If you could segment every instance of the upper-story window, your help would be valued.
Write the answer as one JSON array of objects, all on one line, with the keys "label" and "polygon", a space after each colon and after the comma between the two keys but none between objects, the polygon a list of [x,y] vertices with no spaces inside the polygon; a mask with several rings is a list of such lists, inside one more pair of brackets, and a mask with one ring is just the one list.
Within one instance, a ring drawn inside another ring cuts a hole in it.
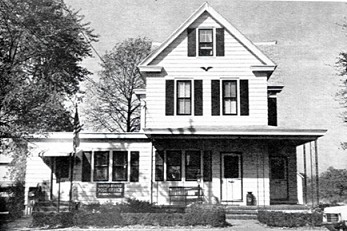
[{"label": "upper-story window", "polygon": [[224,28],[187,28],[188,38],[188,57],[205,56],[225,56],[225,49]]},{"label": "upper-story window", "polygon": [[249,116],[249,97],[248,80],[222,80],[224,81],[216,80],[211,80],[211,107],[212,111],[211,112],[212,116],[227,115],[234,115]]},{"label": "upper-story window", "polygon": [[213,30],[211,29],[200,29],[199,32],[199,56],[213,56]]},{"label": "upper-story window", "polygon": [[236,115],[237,113],[237,81],[235,80],[231,80],[229,81],[224,81],[222,82],[223,86],[223,91],[222,95],[223,101],[223,114],[226,115]]},{"label": "upper-story window", "polygon": [[170,115],[190,115],[194,114],[196,116],[203,116],[203,93],[202,89],[203,85],[203,80],[166,80],[165,105],[165,115],[169,116]]},{"label": "upper-story window", "polygon": [[180,115],[191,115],[191,102],[192,98],[191,93],[191,81],[177,81],[177,114]]}]

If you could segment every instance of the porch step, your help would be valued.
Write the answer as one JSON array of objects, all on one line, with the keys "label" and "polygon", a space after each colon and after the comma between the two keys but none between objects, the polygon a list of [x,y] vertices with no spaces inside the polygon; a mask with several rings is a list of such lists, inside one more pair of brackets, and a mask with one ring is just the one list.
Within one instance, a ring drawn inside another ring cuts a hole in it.
[{"label": "porch step", "polygon": [[257,208],[259,207],[255,206],[226,206],[225,208],[226,214],[226,218],[228,219],[247,220],[256,220],[257,218],[258,211]]}]

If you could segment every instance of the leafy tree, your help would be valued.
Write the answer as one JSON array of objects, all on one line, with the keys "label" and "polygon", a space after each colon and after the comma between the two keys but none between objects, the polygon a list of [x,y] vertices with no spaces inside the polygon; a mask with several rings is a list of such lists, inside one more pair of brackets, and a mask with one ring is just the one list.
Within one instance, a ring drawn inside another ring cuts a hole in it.
[{"label": "leafy tree", "polygon": [[[87,69],[80,66],[82,59],[92,55],[90,42],[94,42],[97,38],[87,24],[82,23],[82,18],[78,13],[68,9],[62,0],[0,0],[0,149],[0,154],[10,155],[14,158],[12,163],[13,167],[11,171],[12,178],[20,181],[24,178],[25,157],[27,153],[24,138],[27,134],[46,131],[72,131],[72,119],[71,114],[66,106],[66,100],[71,97],[79,91],[79,84],[89,73]],[[4,138],[10,138],[10,145]]]},{"label": "leafy tree", "polygon": [[147,38],[138,38],[130,38],[120,43],[117,43],[114,48],[103,56],[104,63],[102,65],[103,69],[100,74],[100,80],[97,82],[90,82],[88,87],[87,96],[87,106],[85,111],[87,122],[86,126],[92,127],[96,131],[106,130],[112,132],[116,131],[131,132],[138,130],[139,126],[139,102],[134,93],[135,89],[144,87],[145,82],[138,69],[138,64],[150,53],[151,43]]},{"label": "leafy tree", "polygon": [[81,24],[82,17],[68,9],[62,1],[54,0],[1,0],[0,5],[0,122],[0,138],[7,137],[21,137],[25,134],[41,131],[64,131],[72,129],[71,116],[65,105],[64,100],[79,91],[79,84],[89,73],[86,69],[80,66],[82,59],[91,55],[90,41],[96,41],[96,37],[87,24]]},{"label": "leafy tree", "polygon": [[347,170],[345,169],[336,169],[332,167],[329,167],[328,170],[322,173],[321,174],[319,178],[320,192],[320,198],[325,201],[332,203],[333,202],[342,202],[347,200]]}]

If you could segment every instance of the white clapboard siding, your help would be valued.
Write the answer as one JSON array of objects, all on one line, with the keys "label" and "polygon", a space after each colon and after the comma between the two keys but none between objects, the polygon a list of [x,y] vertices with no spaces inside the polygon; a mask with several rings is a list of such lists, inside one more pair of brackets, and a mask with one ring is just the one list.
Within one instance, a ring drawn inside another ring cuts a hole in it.
[{"label": "white clapboard siding", "polygon": [[[151,172],[151,143],[148,141],[126,140],[114,140],[108,141],[105,139],[100,142],[87,141],[89,142],[81,142],[79,149],[82,151],[115,151],[122,150],[130,152],[133,151],[140,151],[139,170],[139,182],[121,181],[118,183],[124,183],[124,198],[105,198],[101,199],[96,197],[96,186],[97,182],[81,182],[82,178],[82,156],[80,151],[77,155],[78,162],[77,160],[74,170],[73,193],[73,199],[83,203],[104,202],[109,201],[116,202],[120,202],[127,198],[135,198],[148,201],[150,200]],[[28,158],[27,164],[26,185],[26,199],[27,201],[29,187],[34,187],[47,181],[50,187],[50,180],[52,171],[49,165],[44,162],[42,157],[38,157],[38,153],[42,150],[46,150],[45,154],[49,155],[52,152],[56,153],[58,149],[60,154],[65,150],[66,153],[70,152],[69,144],[71,143],[59,141],[53,142],[48,139],[43,142],[37,142],[33,145],[35,146],[34,156]],[[70,183],[69,179],[65,179],[65,181],[60,183],[60,198],[65,201],[69,199]],[[53,176],[52,187],[53,199],[58,199],[59,185],[56,181],[56,177],[54,173]],[[130,156],[128,162],[128,174],[130,174]],[[109,183],[114,182],[110,176]],[[110,162],[110,170],[112,170],[112,165]],[[53,157],[46,157],[47,160]]]},{"label": "white clapboard siding", "polygon": [[197,77],[196,79],[203,79],[203,116],[165,116],[165,78],[147,78],[147,95],[146,102],[147,106],[146,115],[146,125],[148,128],[183,127],[192,126],[190,125],[198,126],[209,125],[222,126],[226,124],[231,125],[267,125],[267,86],[266,79],[256,77],[249,80],[249,104],[250,116],[211,116],[211,80],[206,78],[201,78]]},{"label": "white clapboard siding", "polygon": [[[174,128],[192,126],[212,125],[216,126],[233,125],[267,125],[267,79],[265,75],[261,75],[257,76],[251,71],[250,66],[255,65],[262,65],[261,61],[242,44],[231,34],[225,30],[225,57],[187,57],[187,33],[185,31],[180,35],[149,64],[152,65],[158,65],[164,67],[165,75],[160,77],[147,75],[146,79],[147,83],[146,90],[146,128],[161,128],[170,127]],[[249,116],[211,116],[211,79],[249,79]],[[192,111],[192,116],[177,116],[175,111],[175,116],[165,116],[165,80],[172,79],[178,80],[187,79],[193,80],[198,79],[203,79],[203,116],[194,116],[194,111]],[[193,28],[203,27],[208,28],[219,28],[222,26],[212,18],[208,13],[204,13],[194,22],[188,27]],[[204,71],[201,67],[207,67],[209,66],[214,67],[208,71]]]}]

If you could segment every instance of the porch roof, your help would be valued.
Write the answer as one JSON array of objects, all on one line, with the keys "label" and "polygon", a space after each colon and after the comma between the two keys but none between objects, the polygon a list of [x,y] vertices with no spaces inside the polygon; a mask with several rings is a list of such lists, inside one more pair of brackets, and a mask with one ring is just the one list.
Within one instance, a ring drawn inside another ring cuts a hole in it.
[{"label": "porch roof", "polygon": [[200,139],[204,138],[213,139],[239,139],[284,140],[288,140],[295,141],[296,144],[302,144],[308,142],[313,141],[322,136],[327,132],[327,130],[321,129],[298,129],[284,128],[268,126],[219,126],[221,127],[209,126],[198,127],[190,126],[192,127],[176,128],[149,128],[143,129],[147,136],[158,139],[173,138],[181,139],[186,138],[192,139],[196,138]]}]

